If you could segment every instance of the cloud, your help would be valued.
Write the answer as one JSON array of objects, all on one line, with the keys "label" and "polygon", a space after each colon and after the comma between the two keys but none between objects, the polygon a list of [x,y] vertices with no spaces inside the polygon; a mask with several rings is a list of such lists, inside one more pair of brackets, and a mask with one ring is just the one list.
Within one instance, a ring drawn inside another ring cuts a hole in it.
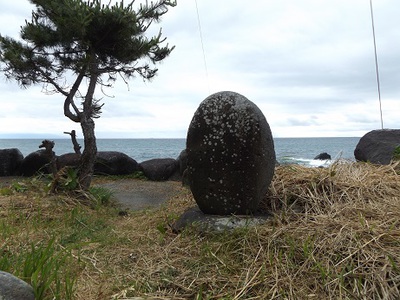
[{"label": "cloud", "polygon": [[[181,1],[164,16],[161,23],[152,25],[151,34],[157,34],[160,27],[169,44],[177,46],[169,57],[158,66],[158,75],[149,83],[137,78],[126,84],[119,80],[114,88],[106,90],[104,95],[99,89],[96,94],[105,104],[101,118],[96,120],[97,137],[185,137],[191,119],[200,102],[213,92],[228,90],[239,92],[255,103],[265,114],[275,136],[285,137],[296,136],[360,136],[371,130],[380,128],[380,115],[377,91],[374,54],[369,3],[363,0],[339,0],[331,2],[317,0],[255,1],[223,0],[219,1],[197,0],[201,24],[202,41],[200,37],[195,1]],[[44,95],[39,87],[33,87],[27,90],[20,90],[16,84],[0,79],[0,89],[2,93],[2,110],[0,114],[0,134],[31,131],[36,132],[79,130],[79,124],[73,123],[63,116],[61,95]],[[400,74],[398,65],[400,61],[400,7],[395,0],[373,0],[379,65],[384,127],[398,128]],[[1,34],[17,37],[19,28],[30,15],[31,6],[24,2],[12,3],[0,0],[0,22]]]},{"label": "cloud", "polygon": [[307,126],[316,125],[320,125],[320,122],[318,121],[318,117],[314,116],[310,116],[310,117],[297,118],[291,117],[286,120],[287,125],[290,126]]}]

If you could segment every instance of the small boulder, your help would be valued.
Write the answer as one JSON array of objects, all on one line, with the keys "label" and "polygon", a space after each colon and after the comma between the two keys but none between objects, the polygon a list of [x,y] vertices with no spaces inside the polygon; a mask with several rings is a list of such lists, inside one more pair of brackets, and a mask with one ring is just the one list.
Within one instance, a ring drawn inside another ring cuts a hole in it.
[{"label": "small boulder", "polygon": [[1,149],[0,152],[0,176],[12,176],[17,175],[18,171],[23,159],[24,158],[22,154],[19,149],[14,148],[10,148],[12,149]]},{"label": "small boulder", "polygon": [[115,151],[101,151],[97,153],[94,169],[94,174],[101,175],[128,175],[140,170],[139,164],[133,159],[127,155],[123,153]]},{"label": "small boulder", "polygon": [[266,193],[273,177],[276,160],[272,133],[264,115],[256,105],[240,94],[232,92],[220,92],[210,96],[203,101],[195,113],[189,127],[187,138],[187,176],[190,187],[197,204],[203,213],[220,215],[241,214],[251,214],[257,211],[259,203]]},{"label": "small boulder", "polygon": [[387,129],[383,130],[374,130],[369,132],[362,137],[358,143],[354,151],[354,155],[356,160],[366,162],[385,165],[390,163],[393,158],[394,150],[395,152],[396,147],[400,146],[400,130],[394,130]]},{"label": "small boulder", "polygon": [[33,152],[26,156],[22,161],[20,167],[19,174],[23,176],[29,177],[34,175],[40,172],[47,174],[51,173],[50,172],[48,165],[50,163],[50,159],[48,153],[44,150],[40,150]]},{"label": "small boulder", "polygon": [[182,177],[183,175],[183,174],[187,167],[187,153],[186,149],[182,151],[177,159],[177,160],[179,163],[179,172]]},{"label": "small boulder", "polygon": [[0,270],[0,300],[34,300],[35,298],[33,288],[29,284],[9,273]]},{"label": "small boulder", "polygon": [[189,182],[188,182],[186,174],[187,174],[187,153],[186,149],[182,151],[177,159],[177,160],[179,163],[179,179],[182,183],[182,185],[187,186],[189,186]]},{"label": "small boulder", "polygon": [[179,163],[177,160],[170,158],[164,158],[162,159],[153,159],[145,161],[140,163],[140,167],[144,174],[149,180],[158,181],[164,181],[170,179],[173,175],[179,171]]},{"label": "small boulder", "polygon": [[324,152],[322,153],[321,153],[314,158],[314,160],[331,160],[331,155],[327,154],[329,153]]},{"label": "small boulder", "polygon": [[76,153],[65,153],[67,154],[63,154],[57,157],[57,166],[58,170],[62,169],[62,168],[67,166],[71,167],[75,167],[79,166],[80,162],[81,155]]}]

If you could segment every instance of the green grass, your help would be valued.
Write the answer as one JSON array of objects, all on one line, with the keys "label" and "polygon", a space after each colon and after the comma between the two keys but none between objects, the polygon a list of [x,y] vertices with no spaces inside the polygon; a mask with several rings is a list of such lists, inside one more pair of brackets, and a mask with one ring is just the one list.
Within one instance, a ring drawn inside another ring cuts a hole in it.
[{"label": "green grass", "polygon": [[400,146],[399,144],[396,148],[395,146],[395,149],[393,153],[393,160],[397,160],[396,161],[400,160]]},{"label": "green grass", "polygon": [[79,200],[72,198],[67,194],[57,195],[48,195],[47,180],[27,179],[13,182],[9,187],[0,188],[0,194],[5,202],[1,211],[2,215],[0,222],[0,269],[13,274],[32,285],[37,300],[46,299],[76,299],[76,283],[86,264],[82,249],[94,244],[100,247],[107,245],[113,240],[109,224],[111,216],[116,214],[115,208],[105,206],[110,203],[111,193],[105,189],[92,188],[92,194],[86,195],[95,204],[90,206],[79,204]]},{"label": "green grass", "polygon": [[170,226],[186,209],[196,204],[188,190],[159,208],[121,214],[112,205],[112,193],[97,186],[84,198],[72,197],[67,194],[49,195],[40,180],[29,179],[0,189],[0,267],[22,278],[33,285],[39,299],[124,299],[138,297],[146,299],[367,299],[400,299],[400,176],[396,174],[399,165],[377,166],[369,164],[355,163],[334,165],[326,169],[291,166],[278,167],[269,191],[260,207],[270,212],[271,218],[263,225],[222,232],[200,232],[193,226],[176,235]]}]

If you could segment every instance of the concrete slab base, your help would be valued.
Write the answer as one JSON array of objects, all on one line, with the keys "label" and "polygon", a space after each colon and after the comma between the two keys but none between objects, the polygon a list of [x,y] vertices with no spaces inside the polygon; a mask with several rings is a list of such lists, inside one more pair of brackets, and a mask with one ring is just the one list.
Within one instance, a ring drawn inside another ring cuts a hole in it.
[{"label": "concrete slab base", "polygon": [[201,232],[210,232],[208,231],[220,232],[232,230],[238,228],[243,228],[255,226],[265,223],[269,219],[270,215],[231,215],[227,216],[215,215],[210,215],[204,214],[197,206],[187,209],[180,217],[172,226],[174,232],[178,233],[188,227],[193,227],[197,228]]}]

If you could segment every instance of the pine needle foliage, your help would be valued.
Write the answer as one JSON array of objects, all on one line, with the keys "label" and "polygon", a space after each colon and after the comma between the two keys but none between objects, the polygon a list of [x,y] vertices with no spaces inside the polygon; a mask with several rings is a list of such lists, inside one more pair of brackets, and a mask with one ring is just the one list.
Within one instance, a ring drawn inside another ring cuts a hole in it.
[{"label": "pine needle foliage", "polygon": [[0,69],[8,79],[17,81],[23,87],[39,84],[43,85],[45,91],[49,93],[60,93],[64,98],[64,113],[70,120],[81,124],[85,145],[81,163],[79,179],[81,187],[86,190],[89,188],[93,172],[93,167],[97,150],[93,119],[100,117],[102,105],[95,95],[96,86],[111,87],[119,76],[125,81],[137,76],[150,81],[158,71],[156,64],[166,58],[174,48],[166,44],[161,32],[151,37],[145,35],[152,23],[159,22],[168,9],[176,5],[176,1],[164,0],[146,2],[135,7],[133,1],[126,5],[122,2],[103,4],[101,0],[29,0],[35,7],[31,20],[26,22],[21,28],[21,40],[0,35]]},{"label": "pine needle foliage", "polygon": [[[14,79],[24,86],[39,83],[51,84],[64,93],[63,84],[67,70],[73,71],[77,75],[83,70],[87,71],[89,56],[95,55],[99,74],[110,73],[113,80],[118,73],[128,79],[136,73],[147,79],[152,78],[158,70],[150,66],[150,62],[155,63],[160,61],[169,55],[174,47],[160,45],[166,40],[162,36],[160,31],[158,35],[148,38],[145,34],[151,23],[160,21],[162,16],[168,11],[168,6],[176,6],[174,1],[161,1],[142,4],[136,12],[133,7],[134,1],[124,7],[123,1],[111,6],[102,4],[100,0],[90,1],[68,0],[30,0],[36,6],[36,10],[32,12],[32,20],[27,22],[21,28],[21,37],[24,42],[7,37],[0,36],[1,54],[1,61],[6,65],[2,70],[9,79]],[[144,58],[150,59],[141,64],[137,62]]]}]

